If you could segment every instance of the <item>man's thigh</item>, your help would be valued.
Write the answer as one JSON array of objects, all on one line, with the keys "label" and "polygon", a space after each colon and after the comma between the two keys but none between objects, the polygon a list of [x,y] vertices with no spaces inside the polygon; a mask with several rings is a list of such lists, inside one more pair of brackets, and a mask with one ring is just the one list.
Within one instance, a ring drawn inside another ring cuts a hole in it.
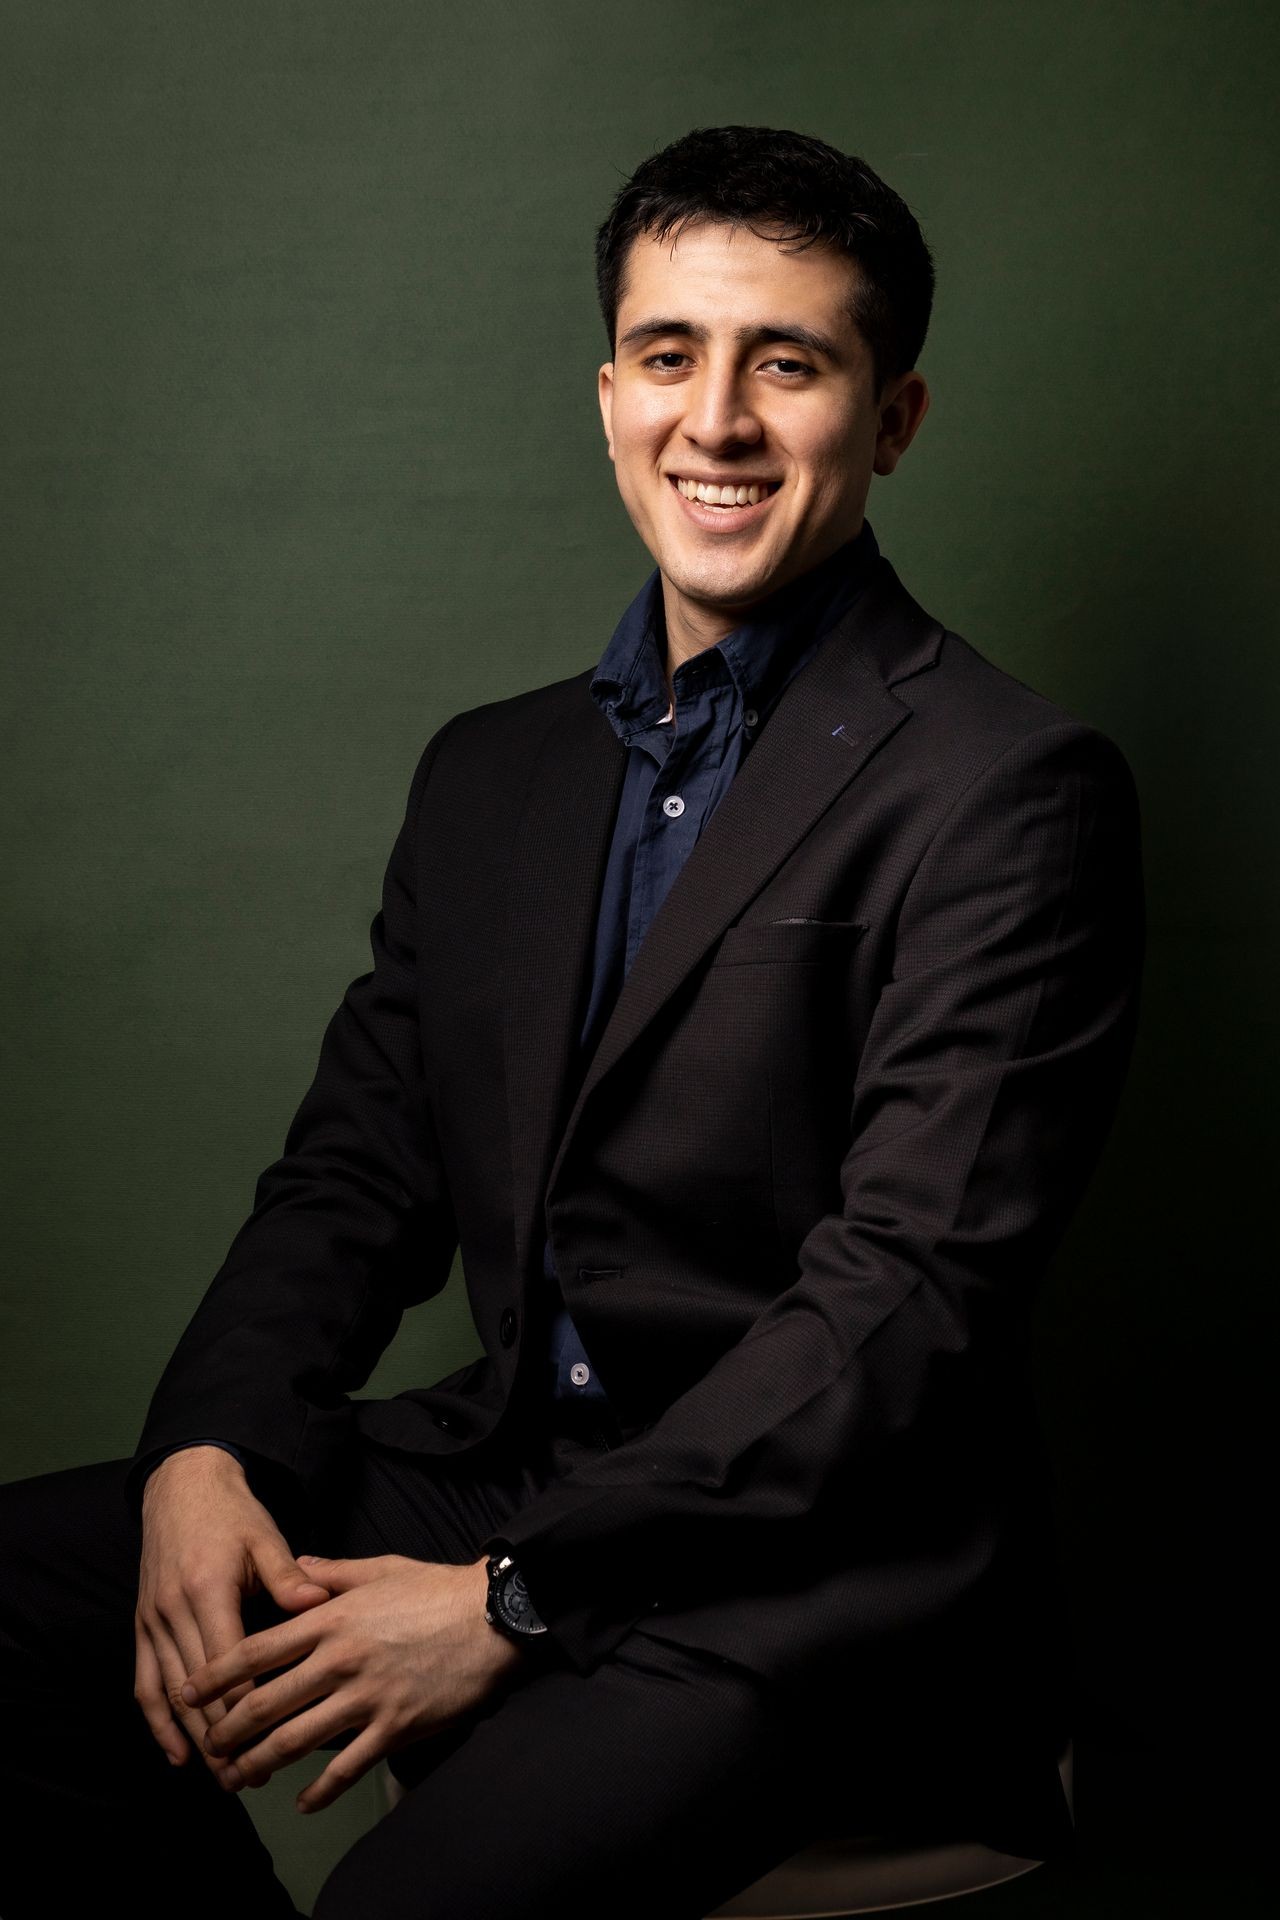
[{"label": "man's thigh", "polygon": [[[405,1799],[348,1853],[326,1885],[318,1912],[325,1916],[440,1915],[595,1915],[604,1896],[615,1920],[632,1911],[671,1920],[706,1912],[809,1837],[818,1778],[776,1692],[754,1675],[636,1628],[597,1672],[584,1678],[565,1663],[529,1674],[441,1733],[392,1757],[410,1787]],[[9,1531],[3,1632],[42,1693],[42,1720],[84,1715],[85,1692],[121,1703],[137,1757],[178,1826],[175,1793],[190,1803],[197,1782],[167,1768],[131,1696],[140,1535],[123,1502],[124,1459],[5,1485],[0,1496]],[[478,1557],[482,1543],[553,1474],[571,1466],[578,1442],[556,1443],[554,1450],[482,1448],[448,1462],[407,1455],[356,1439],[346,1473],[292,1549],[347,1558],[394,1552],[463,1564]],[[243,1601],[245,1631],[255,1632],[286,1617],[266,1593]],[[201,1789],[208,1818],[225,1822],[244,1812],[207,1778]],[[121,1786],[132,1805],[138,1777]]]},{"label": "man's thigh", "polygon": [[696,1920],[813,1837],[823,1776],[818,1754],[783,1692],[748,1671],[636,1628],[591,1676],[564,1668],[536,1670],[440,1740],[440,1758],[431,1766],[429,1741],[413,1748],[420,1776],[396,1806],[346,1854],[326,1882],[313,1913],[319,1920],[550,1920],[629,1920]]},{"label": "man's thigh", "polygon": [[[583,1677],[564,1660],[532,1669],[437,1733],[390,1756],[406,1795],[339,1863],[321,1892],[315,1920],[472,1919],[549,1919],[701,1916],[813,1837],[832,1778],[830,1731],[813,1707],[750,1671],[637,1626],[593,1674]],[[364,1442],[351,1453],[345,1491],[305,1549],[347,1557],[393,1552],[466,1564],[480,1556],[482,1542],[553,1479],[605,1442],[586,1419],[571,1434],[534,1428],[450,1459],[427,1459]]]}]

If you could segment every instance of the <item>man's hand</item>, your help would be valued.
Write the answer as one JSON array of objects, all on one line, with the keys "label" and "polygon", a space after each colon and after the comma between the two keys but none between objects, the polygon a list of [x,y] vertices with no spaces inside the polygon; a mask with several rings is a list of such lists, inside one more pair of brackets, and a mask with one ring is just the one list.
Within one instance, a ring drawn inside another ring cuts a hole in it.
[{"label": "man's hand", "polygon": [[231,1791],[243,1784],[233,1764],[205,1752],[205,1734],[227,1709],[219,1700],[204,1709],[188,1707],[179,1693],[186,1677],[243,1640],[242,1597],[265,1587],[280,1608],[293,1611],[325,1603],[329,1592],[298,1564],[268,1510],[251,1493],[242,1465],[222,1447],[194,1446],[169,1455],[146,1477],[141,1512],[143,1532],[138,1603],[135,1614],[136,1676],[134,1692],[153,1735],[174,1764],[185,1764],[190,1750],[183,1729],[210,1770]]},{"label": "man's hand", "polygon": [[[299,1563],[321,1580],[334,1596],[327,1604],[247,1638],[193,1672],[181,1695],[193,1709],[225,1698],[229,1708],[205,1736],[209,1754],[234,1755],[243,1781],[255,1786],[332,1738],[354,1728],[357,1734],[297,1799],[299,1812],[326,1807],[388,1753],[457,1719],[525,1663],[522,1649],[485,1619],[487,1584],[484,1558],[465,1566],[426,1562],[394,1554],[357,1559],[325,1559],[303,1554]],[[243,1686],[253,1675],[289,1666],[264,1686]]]}]

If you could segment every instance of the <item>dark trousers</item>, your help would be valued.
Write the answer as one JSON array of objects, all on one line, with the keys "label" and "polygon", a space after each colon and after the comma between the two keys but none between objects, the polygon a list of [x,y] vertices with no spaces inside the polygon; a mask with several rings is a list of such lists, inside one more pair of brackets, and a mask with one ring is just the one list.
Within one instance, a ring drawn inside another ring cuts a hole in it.
[{"label": "dark trousers", "polygon": [[[314,1920],[541,1920],[541,1916],[696,1920],[832,1823],[848,1826],[857,1798],[850,1753],[837,1725],[750,1672],[636,1627],[590,1677],[561,1664],[532,1671],[450,1727],[390,1757],[408,1792],[339,1862],[320,1892]],[[140,1529],[126,1509],[121,1458],[0,1485],[0,1702],[4,1730],[0,1793],[8,1836],[0,1853],[0,1914],[6,1920],[89,1913],[119,1895],[133,1917],[297,1918],[240,1795],[224,1791],[195,1753],[175,1768],[156,1745],[133,1696]],[[501,1521],[604,1437],[589,1430],[543,1437],[517,1454],[488,1443],[456,1461],[429,1461],[357,1439],[349,1479],[306,1539],[289,1536],[292,1549],[348,1558],[393,1553],[458,1564],[474,1561]],[[246,1633],[288,1618],[263,1594],[243,1606]],[[838,1811],[823,1796],[838,1787]],[[315,1751],[315,1778],[328,1755]]]}]

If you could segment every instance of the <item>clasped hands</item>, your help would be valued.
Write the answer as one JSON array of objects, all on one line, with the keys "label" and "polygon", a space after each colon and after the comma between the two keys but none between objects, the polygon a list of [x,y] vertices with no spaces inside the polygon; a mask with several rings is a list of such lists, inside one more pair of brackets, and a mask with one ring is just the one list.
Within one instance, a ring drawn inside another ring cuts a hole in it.
[{"label": "clasped hands", "polygon": [[228,1788],[263,1785],[270,1776],[341,1733],[359,1730],[296,1800],[298,1812],[325,1808],[391,1751],[440,1729],[488,1695],[527,1658],[520,1648],[484,1619],[487,1587],[484,1559],[463,1566],[419,1561],[399,1554],[337,1560],[302,1554],[297,1563],[331,1598],[308,1605],[300,1616],[248,1636],[193,1671],[179,1690],[188,1707],[204,1706],[265,1672],[275,1677],[252,1687],[208,1727],[204,1751],[233,1761],[224,1774]]},{"label": "clasped hands", "polygon": [[[196,1442],[172,1451],[149,1472],[142,1497],[135,1696],[153,1738],[174,1767],[185,1765],[195,1751],[227,1790],[262,1785],[277,1770],[341,1735],[353,1735],[296,1802],[303,1813],[327,1806],[387,1754],[452,1722],[520,1670],[529,1655],[485,1618],[487,1583],[483,1557],[467,1565],[421,1561],[398,1554],[342,1559],[295,1555],[271,1513],[250,1489],[244,1466],[222,1447]],[[241,1608],[245,1595],[265,1591],[288,1618],[246,1637]]]}]

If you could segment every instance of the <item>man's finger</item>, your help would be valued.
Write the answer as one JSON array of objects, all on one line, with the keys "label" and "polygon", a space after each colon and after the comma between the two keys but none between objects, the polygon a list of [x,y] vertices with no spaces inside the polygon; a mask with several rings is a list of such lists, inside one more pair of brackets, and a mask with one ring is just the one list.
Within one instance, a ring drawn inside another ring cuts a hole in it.
[{"label": "man's finger", "polygon": [[206,1735],[206,1751],[233,1757],[247,1785],[258,1785],[274,1769],[302,1757],[324,1740],[352,1725],[350,1701],[339,1697],[333,1679],[317,1672],[317,1662],[309,1659],[288,1670],[263,1687],[253,1689]]},{"label": "man's finger", "polygon": [[390,1565],[398,1556],[385,1555],[346,1559],[303,1554],[298,1562],[311,1578],[324,1584],[330,1594],[334,1594],[387,1577]]},{"label": "man's finger", "polygon": [[174,1719],[173,1711],[165,1690],[160,1665],[150,1636],[140,1619],[135,1619],[135,1697],[153,1736],[166,1755],[177,1765],[185,1764],[189,1747]]},{"label": "man's finger", "polygon": [[296,1810],[301,1813],[308,1813],[328,1806],[386,1756],[385,1735],[371,1725],[339,1751],[323,1772],[300,1793],[295,1803]]},{"label": "man's finger", "polygon": [[[198,1595],[193,1604],[192,1621],[203,1657],[192,1664],[185,1664],[186,1677],[202,1669],[212,1660],[229,1654],[240,1645],[245,1636],[238,1588],[232,1584],[216,1592]],[[254,1690],[252,1680],[246,1680],[244,1684],[209,1702],[204,1711],[210,1725],[216,1724],[232,1706]]]},{"label": "man's finger", "polygon": [[165,1690],[177,1725],[181,1726],[201,1761],[223,1785],[239,1786],[242,1781],[233,1763],[206,1752],[204,1742],[209,1730],[209,1721],[199,1709],[188,1709],[176,1694],[184,1676],[182,1663],[172,1642],[162,1642],[158,1654]]},{"label": "man's finger", "polygon": [[228,1765],[205,1753],[204,1740],[213,1716],[220,1718],[225,1709],[219,1701],[208,1709],[188,1706],[180,1694],[192,1663],[198,1668],[203,1664],[203,1650],[194,1618],[184,1607],[176,1610],[172,1621],[159,1617],[153,1630],[153,1640],[167,1702],[175,1719],[185,1730],[204,1762],[222,1780]]},{"label": "man's finger", "polygon": [[230,1689],[259,1674],[287,1667],[313,1651],[321,1635],[311,1616],[314,1609],[298,1619],[284,1622],[240,1640],[237,1645],[194,1669],[179,1690],[181,1700],[194,1707],[225,1697]]},{"label": "man's finger", "polygon": [[331,1598],[330,1590],[297,1561],[283,1536],[276,1529],[252,1540],[251,1549],[254,1566],[264,1587],[280,1609],[291,1612],[317,1605]]}]

